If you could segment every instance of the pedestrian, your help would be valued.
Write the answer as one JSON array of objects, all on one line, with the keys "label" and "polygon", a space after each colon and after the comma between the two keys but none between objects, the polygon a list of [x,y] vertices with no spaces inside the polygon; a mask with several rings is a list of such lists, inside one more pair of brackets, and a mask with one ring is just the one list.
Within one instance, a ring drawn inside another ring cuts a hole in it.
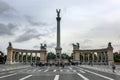
[{"label": "pedestrian", "polygon": [[112,68],[114,74],[115,72],[116,67],[114,63],[112,63]]}]

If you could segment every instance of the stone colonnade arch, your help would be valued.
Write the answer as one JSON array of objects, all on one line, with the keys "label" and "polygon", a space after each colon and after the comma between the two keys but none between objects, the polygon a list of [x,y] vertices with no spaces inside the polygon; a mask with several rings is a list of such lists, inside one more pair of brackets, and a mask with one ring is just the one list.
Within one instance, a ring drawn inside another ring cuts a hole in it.
[{"label": "stone colonnade arch", "polygon": [[[6,64],[13,64],[18,63],[31,62],[40,62],[45,63],[46,61],[47,52],[46,47],[42,46],[41,49],[42,50],[34,50],[20,49],[13,48],[11,43],[9,43],[9,45],[7,49],[7,57]],[[41,55],[40,56],[39,60],[38,61],[37,57],[38,59],[37,54]],[[28,61],[28,54],[30,54],[29,59],[30,57],[30,61]],[[35,58],[33,61],[33,54],[35,54]]]},{"label": "stone colonnade arch", "polygon": [[108,43],[108,47],[107,48],[99,49],[86,50],[82,50],[78,48],[80,47],[76,45],[73,46],[73,53],[72,54],[74,63],[75,62],[77,62],[81,64],[105,64],[110,65],[113,61],[114,63],[113,56],[113,46],[112,48],[111,43]]}]

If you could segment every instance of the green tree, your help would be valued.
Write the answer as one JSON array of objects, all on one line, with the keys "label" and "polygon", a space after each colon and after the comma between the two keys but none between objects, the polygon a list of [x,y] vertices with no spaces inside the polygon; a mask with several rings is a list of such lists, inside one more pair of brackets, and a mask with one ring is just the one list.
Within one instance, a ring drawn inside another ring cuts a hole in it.
[{"label": "green tree", "polygon": [[114,57],[114,61],[116,62],[120,62],[120,54],[118,52],[114,52],[116,53],[113,53]]},{"label": "green tree", "polygon": [[4,54],[1,50],[0,52],[0,64],[6,63],[5,62]]},{"label": "green tree", "polygon": [[47,56],[47,60],[49,60],[53,59],[53,61],[56,57],[56,55],[52,52],[48,52]]}]

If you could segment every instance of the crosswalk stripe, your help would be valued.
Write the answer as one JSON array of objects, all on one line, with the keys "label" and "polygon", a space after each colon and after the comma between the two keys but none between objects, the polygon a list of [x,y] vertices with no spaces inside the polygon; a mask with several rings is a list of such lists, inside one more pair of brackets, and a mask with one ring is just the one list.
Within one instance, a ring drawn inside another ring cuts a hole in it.
[{"label": "crosswalk stripe", "polygon": [[47,72],[49,70],[47,69],[43,72]]},{"label": "crosswalk stripe", "polygon": [[62,70],[61,68],[60,72],[64,71]]},{"label": "crosswalk stripe", "polygon": [[18,80],[24,80],[32,76],[33,75],[29,75],[27,76],[26,76]]},{"label": "crosswalk stripe", "polygon": [[89,80],[89,79],[82,75],[83,74],[77,73],[77,75],[78,75],[85,80]]},{"label": "crosswalk stripe", "polygon": [[59,80],[59,75],[56,75],[54,79],[55,80]]},{"label": "crosswalk stripe", "polygon": [[78,70],[82,73],[86,73],[82,70]]},{"label": "crosswalk stripe", "polygon": [[0,77],[1,78],[3,78],[11,76],[18,74],[16,73],[12,74],[6,75]]},{"label": "crosswalk stripe", "polygon": [[101,77],[111,80],[115,80],[113,79],[108,77],[97,73],[87,70],[84,70],[90,73],[94,74]]},{"label": "crosswalk stripe", "polygon": [[85,71],[93,74],[98,76],[111,80],[115,80],[113,79],[108,77],[97,73],[87,70],[80,68],[78,68],[84,70]]},{"label": "crosswalk stripe", "polygon": [[38,72],[41,72],[41,70],[38,70]]},{"label": "crosswalk stripe", "polygon": [[55,70],[52,72],[56,72],[56,68]]}]

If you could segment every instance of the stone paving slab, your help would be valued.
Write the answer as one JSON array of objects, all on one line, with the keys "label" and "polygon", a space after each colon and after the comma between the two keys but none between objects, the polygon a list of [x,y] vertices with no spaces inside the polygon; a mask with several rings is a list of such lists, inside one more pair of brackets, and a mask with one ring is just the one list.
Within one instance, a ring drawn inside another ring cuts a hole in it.
[{"label": "stone paving slab", "polygon": [[11,70],[24,68],[30,67],[30,65],[26,65],[16,64],[11,64],[13,65],[9,64],[11,65],[5,64],[0,64],[0,73],[2,71],[6,71]]},{"label": "stone paving slab", "polygon": [[108,73],[120,75],[120,65],[116,65],[115,73],[112,72],[112,66],[107,66],[109,65],[105,66],[107,65],[92,65],[94,66],[88,65],[78,65],[81,67],[92,69],[105,72],[109,72]]}]

